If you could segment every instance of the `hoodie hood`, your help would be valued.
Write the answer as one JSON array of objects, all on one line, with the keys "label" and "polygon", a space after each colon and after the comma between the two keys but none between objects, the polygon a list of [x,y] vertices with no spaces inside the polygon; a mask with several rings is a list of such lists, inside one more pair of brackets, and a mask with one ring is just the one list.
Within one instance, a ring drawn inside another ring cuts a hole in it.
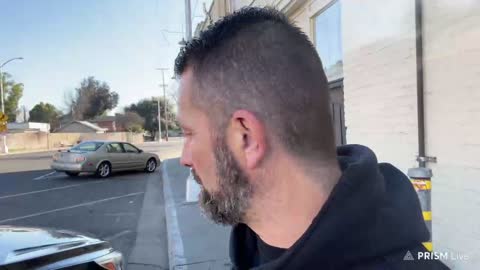
[{"label": "hoodie hood", "polygon": [[[322,266],[322,269],[341,269],[360,262],[374,259],[402,249],[418,245],[429,238],[429,233],[424,222],[417,194],[407,177],[400,171],[388,163],[379,164],[374,153],[366,147],[358,145],[349,145],[336,148],[338,159],[342,171],[342,175],[326,202],[310,226],[298,241],[278,258],[266,264],[259,266],[258,269],[309,269],[313,266]],[[241,269],[252,267],[252,259],[256,253],[256,235],[246,224],[238,224],[233,228],[231,238],[231,261]]]}]

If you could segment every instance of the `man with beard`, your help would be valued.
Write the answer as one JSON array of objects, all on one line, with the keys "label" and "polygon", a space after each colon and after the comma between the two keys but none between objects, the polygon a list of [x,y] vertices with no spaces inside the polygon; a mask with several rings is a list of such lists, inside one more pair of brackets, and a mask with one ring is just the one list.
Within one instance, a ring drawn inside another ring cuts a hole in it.
[{"label": "man with beard", "polygon": [[178,119],[186,136],[180,163],[191,168],[195,179],[201,185],[200,204],[205,214],[218,224],[233,225],[229,252],[235,269],[447,269],[441,262],[430,260],[403,260],[408,251],[417,259],[417,252],[427,252],[421,243],[429,238],[415,191],[406,176],[392,165],[378,163],[374,153],[366,147],[358,145],[335,147],[330,109],[328,84],[320,59],[308,38],[283,15],[273,9],[245,8],[218,21],[183,48],[176,60],[175,73],[180,79],[180,93]]}]

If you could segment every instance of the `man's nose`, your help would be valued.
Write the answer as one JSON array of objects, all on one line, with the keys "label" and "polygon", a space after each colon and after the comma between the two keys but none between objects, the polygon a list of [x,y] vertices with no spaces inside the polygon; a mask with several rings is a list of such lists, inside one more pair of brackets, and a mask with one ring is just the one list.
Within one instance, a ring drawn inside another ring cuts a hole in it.
[{"label": "man's nose", "polygon": [[192,167],[191,151],[187,148],[189,147],[184,146],[182,150],[182,154],[180,159],[180,163],[184,166],[188,167]]}]

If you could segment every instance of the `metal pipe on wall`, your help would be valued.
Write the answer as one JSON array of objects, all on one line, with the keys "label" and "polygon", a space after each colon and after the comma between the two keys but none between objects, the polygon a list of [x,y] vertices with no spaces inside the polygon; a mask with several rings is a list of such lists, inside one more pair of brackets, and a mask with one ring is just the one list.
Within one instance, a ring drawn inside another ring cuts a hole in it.
[{"label": "metal pipe on wall", "polygon": [[425,117],[424,110],[425,112],[424,103],[424,74],[423,51],[423,17],[422,15],[423,11],[422,0],[415,0],[415,15],[416,49],[416,71],[417,93],[417,108],[418,130],[418,159],[419,167],[426,167],[425,140]]},{"label": "metal pipe on wall", "polygon": [[415,0],[415,22],[416,44],[416,71],[417,93],[417,110],[418,132],[418,155],[417,159],[418,163],[418,168],[410,168],[407,173],[417,193],[422,211],[422,214],[427,228],[429,232],[429,239],[425,242],[423,244],[427,250],[431,252],[433,249],[432,234],[432,216],[431,193],[432,185],[431,181],[432,177],[432,170],[426,167],[427,157],[425,151],[425,129],[424,86],[423,38],[423,11],[422,0]]}]

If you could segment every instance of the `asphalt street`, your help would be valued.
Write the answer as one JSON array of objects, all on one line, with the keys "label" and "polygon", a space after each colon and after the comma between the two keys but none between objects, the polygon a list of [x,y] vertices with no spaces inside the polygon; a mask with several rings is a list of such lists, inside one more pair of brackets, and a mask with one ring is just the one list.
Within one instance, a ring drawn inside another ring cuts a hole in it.
[{"label": "asphalt street", "polygon": [[[0,225],[10,225],[44,227],[73,230],[110,241],[114,248],[122,252],[127,260],[135,244],[138,228],[143,228],[139,222],[140,216],[145,220],[142,210],[146,207],[156,209],[161,217],[162,224],[157,225],[160,235],[166,235],[164,216],[163,196],[160,192],[155,200],[143,200],[147,192],[146,186],[161,187],[162,183],[160,168],[154,174],[147,174],[143,172],[131,172],[116,174],[106,180],[102,180],[90,175],[82,175],[76,178],[71,178],[62,173],[52,171],[49,167],[53,152],[35,153],[0,156]],[[143,150],[159,153],[161,159],[180,155],[181,140],[174,141],[162,144],[154,143],[148,143],[140,146]],[[166,236],[165,243],[161,243],[162,247],[151,255],[160,258],[164,258],[164,262],[151,269],[167,269],[168,262]],[[152,202],[156,205],[143,205]]]}]

